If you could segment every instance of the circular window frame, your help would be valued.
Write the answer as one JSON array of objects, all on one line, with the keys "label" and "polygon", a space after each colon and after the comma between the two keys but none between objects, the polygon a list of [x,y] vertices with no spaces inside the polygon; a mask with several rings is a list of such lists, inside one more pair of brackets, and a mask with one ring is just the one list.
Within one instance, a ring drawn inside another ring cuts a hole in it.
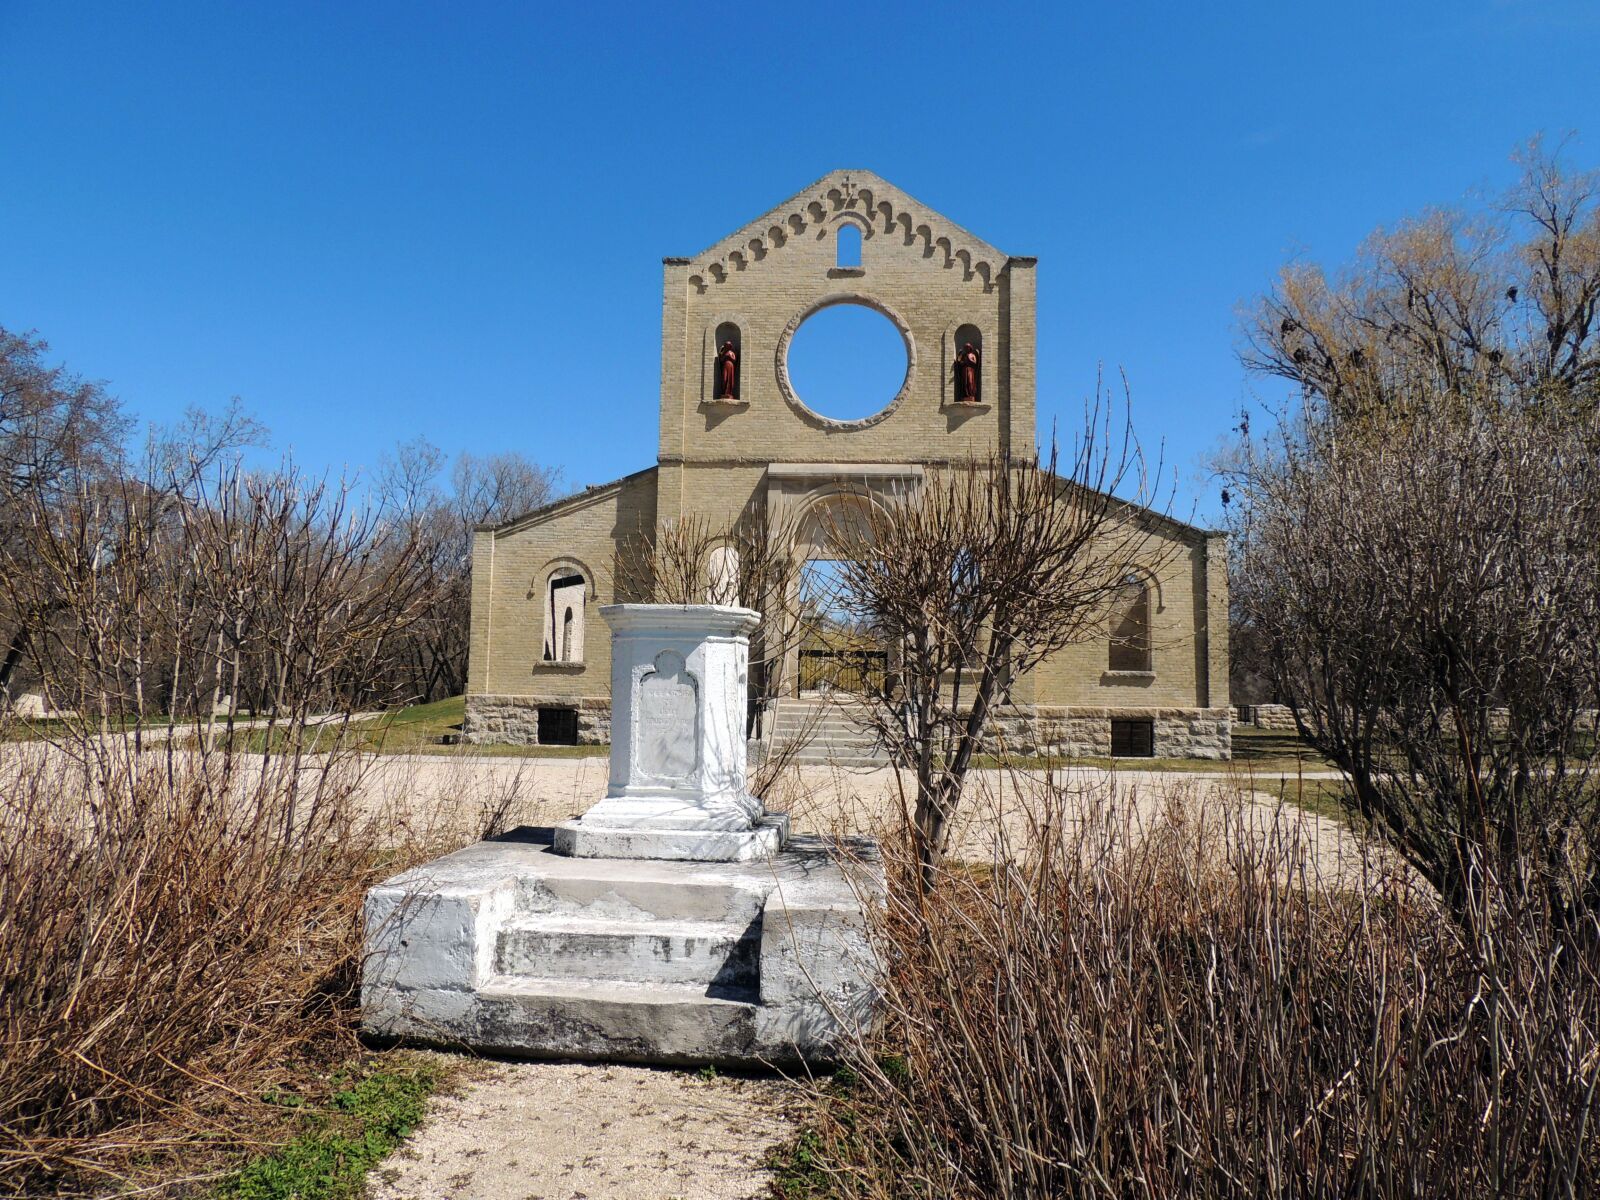
[{"label": "circular window frame", "polygon": [[[898,409],[912,391],[917,367],[917,352],[915,340],[908,324],[896,310],[874,297],[857,292],[837,292],[823,297],[800,312],[788,322],[779,338],[776,350],[776,372],[780,392],[789,406],[805,420],[821,427],[836,430],[855,430],[870,427],[886,419]],[[805,321],[825,308],[851,304],[868,308],[887,318],[900,333],[906,352],[906,371],[899,390],[884,408],[866,417],[855,419],[831,418],[812,409],[800,398],[789,375],[788,356],[793,336]]]}]

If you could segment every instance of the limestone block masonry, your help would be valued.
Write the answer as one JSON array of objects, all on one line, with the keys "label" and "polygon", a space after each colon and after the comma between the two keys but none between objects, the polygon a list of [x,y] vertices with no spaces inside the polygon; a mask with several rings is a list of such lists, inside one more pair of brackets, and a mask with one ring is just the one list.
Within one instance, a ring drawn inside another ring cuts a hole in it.
[{"label": "limestone block masonry", "polygon": [[1150,721],[1152,728],[1152,755],[1160,757],[1226,760],[1231,757],[1231,713],[1230,709],[1162,708],[1103,708],[1015,705],[997,708],[984,742],[985,753],[1041,755],[1064,758],[1112,756],[1111,722],[1120,719]]},{"label": "limestone block masonry", "polygon": [[472,744],[539,745],[539,715],[541,708],[575,709],[577,714],[577,745],[605,745],[611,741],[611,716],[609,699],[575,699],[552,696],[468,695],[465,702],[464,740]]}]

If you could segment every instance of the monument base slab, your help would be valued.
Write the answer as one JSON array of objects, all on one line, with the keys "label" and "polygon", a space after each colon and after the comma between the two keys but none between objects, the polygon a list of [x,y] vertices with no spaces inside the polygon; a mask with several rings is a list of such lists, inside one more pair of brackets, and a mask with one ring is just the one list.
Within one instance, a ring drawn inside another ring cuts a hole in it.
[{"label": "monument base slab", "polygon": [[782,850],[788,838],[788,816],[769,813],[760,818],[753,828],[741,831],[706,829],[658,829],[594,825],[587,819],[563,823],[554,829],[554,850],[560,854],[583,858],[634,859],[715,862],[752,862],[771,858]]},{"label": "monument base slab", "polygon": [[520,830],[500,839],[482,842],[393,878],[368,892],[363,987],[364,1030],[377,1039],[459,1046],[513,1056],[690,1064],[749,1065],[831,1061],[872,1022],[880,970],[867,932],[867,910],[883,897],[884,880],[875,842],[794,836],[782,850],[754,861],[720,862],[573,856],[555,852],[560,830]]}]

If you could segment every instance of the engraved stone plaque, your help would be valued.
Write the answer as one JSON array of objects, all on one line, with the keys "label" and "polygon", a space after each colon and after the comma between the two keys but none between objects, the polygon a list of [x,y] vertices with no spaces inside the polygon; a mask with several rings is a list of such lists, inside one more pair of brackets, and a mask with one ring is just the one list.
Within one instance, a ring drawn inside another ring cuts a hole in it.
[{"label": "engraved stone plaque", "polygon": [[635,765],[639,775],[666,782],[686,782],[698,766],[697,709],[697,681],[687,670],[683,657],[669,649],[656,656],[652,670],[641,677],[637,686],[635,753]]}]

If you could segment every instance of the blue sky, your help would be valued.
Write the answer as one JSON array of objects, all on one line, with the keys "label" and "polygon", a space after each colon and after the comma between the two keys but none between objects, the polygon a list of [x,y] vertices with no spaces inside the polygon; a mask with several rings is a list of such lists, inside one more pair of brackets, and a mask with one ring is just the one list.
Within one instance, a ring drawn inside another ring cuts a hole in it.
[{"label": "blue sky", "polygon": [[0,0],[0,325],[38,330],[76,371],[106,380],[139,416],[160,420],[237,395],[302,462],[318,470],[369,467],[394,443],[422,434],[450,453],[518,448],[582,486],[650,464],[655,454],[661,256],[693,254],[837,165],[870,168],[1009,253],[1038,255],[1040,421],[1072,428],[1100,368],[1129,375],[1140,436],[1180,469],[1181,510],[1215,514],[1215,494],[1198,467],[1252,397],[1272,394],[1236,362],[1236,312],[1291,255],[1339,263],[1374,226],[1511,181],[1510,151],[1533,134],[1578,132],[1573,163],[1600,165],[1600,4],[1510,0],[1433,3],[765,6],[124,3]]}]

